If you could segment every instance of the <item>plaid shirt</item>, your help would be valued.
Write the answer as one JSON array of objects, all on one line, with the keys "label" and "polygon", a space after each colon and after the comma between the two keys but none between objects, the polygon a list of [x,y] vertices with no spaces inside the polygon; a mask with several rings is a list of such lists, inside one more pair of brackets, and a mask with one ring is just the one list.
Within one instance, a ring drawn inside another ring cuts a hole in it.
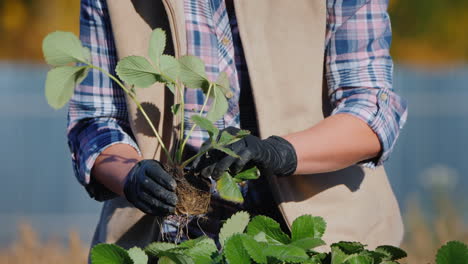
[{"label": "plaid shirt", "polygon": [[[327,18],[325,58],[325,72],[331,105],[334,109],[332,114],[345,113],[353,115],[367,123],[378,136],[383,150],[381,156],[364,164],[370,167],[381,165],[389,156],[399,133],[406,120],[407,113],[405,101],[392,91],[392,80],[393,64],[389,52],[391,40],[391,30],[389,17],[387,11],[387,0],[347,1],[339,1],[327,0]],[[68,135],[76,177],[85,187],[90,181],[90,172],[95,160],[101,151],[113,144],[122,143],[131,145],[138,150],[129,126],[124,92],[106,76],[94,70],[88,76],[76,89],[69,106]],[[219,72],[226,72],[230,78],[231,89],[234,95],[229,101],[229,112],[215,124],[220,128],[230,126],[239,126],[239,97],[241,84],[248,84],[248,74],[243,56],[235,14],[228,14],[224,0],[185,0],[185,7],[188,53],[200,57],[205,63],[208,77],[214,80]],[[84,45],[92,51],[92,63],[114,74],[117,58],[106,2],[102,0],[81,0],[80,37]],[[185,94],[186,122],[190,123],[190,116],[201,109],[204,97],[201,91],[193,89],[186,89]],[[192,148],[197,149],[208,136],[204,131],[196,129],[188,143]],[[253,197],[245,202],[255,201]],[[265,191],[252,188],[257,192]]]}]

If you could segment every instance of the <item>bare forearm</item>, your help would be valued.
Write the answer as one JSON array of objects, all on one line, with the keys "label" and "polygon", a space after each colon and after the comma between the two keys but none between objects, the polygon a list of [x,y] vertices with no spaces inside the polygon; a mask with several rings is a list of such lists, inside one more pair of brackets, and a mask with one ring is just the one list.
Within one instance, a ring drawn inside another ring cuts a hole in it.
[{"label": "bare forearm", "polygon": [[349,114],[339,114],[328,117],[316,125],[306,130],[284,136],[294,147],[296,151],[298,162],[295,174],[307,174],[334,171],[345,168],[360,161],[369,159],[375,157],[380,153],[381,149],[380,143],[377,136],[369,126],[361,120]]},{"label": "bare forearm", "polygon": [[125,181],[125,179],[131,169],[136,163],[142,159],[142,158],[134,148],[126,144],[115,144],[105,149],[97,158],[93,167],[91,175],[99,182],[110,190],[119,195],[123,196],[123,188]]}]

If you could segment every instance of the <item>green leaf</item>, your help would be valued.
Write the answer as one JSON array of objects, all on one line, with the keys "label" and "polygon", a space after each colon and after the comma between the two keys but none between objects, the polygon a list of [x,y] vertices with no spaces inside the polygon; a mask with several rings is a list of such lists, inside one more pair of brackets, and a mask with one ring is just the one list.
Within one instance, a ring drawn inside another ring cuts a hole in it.
[{"label": "green leaf", "polygon": [[235,140],[236,140],[235,136],[230,134],[228,131],[223,131],[217,143],[219,144],[217,145],[223,146],[229,144],[230,144]]},{"label": "green leaf", "polygon": [[169,258],[169,257],[164,256],[158,259],[158,264],[174,264],[176,263]]},{"label": "green leaf", "polygon": [[180,106],[180,104],[175,104],[171,106],[171,112],[174,114],[172,115],[176,115],[178,113]]},{"label": "green leaf", "polygon": [[376,248],[375,251],[386,255],[387,257],[388,258],[384,260],[396,260],[407,257],[407,253],[403,250],[397,247],[388,245],[383,245]]},{"label": "green leaf", "polygon": [[228,148],[215,145],[213,145],[213,149],[214,148],[223,152],[229,155],[230,156],[237,158],[240,158],[240,156],[230,149]]},{"label": "green leaf", "polygon": [[303,249],[290,245],[270,245],[265,249],[263,250],[263,254],[268,257],[272,257],[279,260],[288,262],[297,263],[301,263],[309,258],[309,257]]},{"label": "green leaf", "polygon": [[314,217],[310,215],[302,215],[294,220],[291,227],[291,237],[293,241],[296,241],[305,238],[321,238],[324,233],[326,228],[326,224],[322,217]]},{"label": "green leaf", "polygon": [[355,255],[348,256],[345,260],[344,264],[373,264],[373,259],[367,256],[360,255],[354,254]]},{"label": "green leaf", "polygon": [[211,103],[210,108],[210,109],[207,114],[206,118],[213,122],[214,122],[222,118],[226,113],[228,109],[228,103],[223,93],[220,89],[214,89],[214,93],[213,91],[214,96]]},{"label": "green leaf", "polygon": [[344,252],[338,247],[336,246],[332,246],[331,249],[331,264],[343,264],[348,255]]},{"label": "green leaf", "polygon": [[243,171],[234,176],[235,179],[244,180],[254,180],[259,178],[260,174],[260,172],[257,167],[256,168],[255,166],[251,168]]},{"label": "green leaf", "polygon": [[240,211],[230,217],[223,225],[220,231],[219,236],[219,241],[221,245],[222,246],[223,246],[225,241],[231,236],[237,233],[243,233],[249,222],[250,216],[247,212],[243,211]]},{"label": "green leaf", "polygon": [[243,129],[239,130],[237,134],[235,135],[237,139],[238,138],[242,138],[246,136],[250,135],[250,131],[246,130],[241,130]]},{"label": "green leaf", "polygon": [[67,65],[71,63],[82,63],[89,64],[91,59],[91,55],[89,49],[83,47],[81,42],[73,33],[67,32],[57,31],[47,35],[44,39],[42,44],[43,54],[45,59],[48,64],[55,66],[62,66]]},{"label": "green leaf", "polygon": [[337,247],[347,254],[351,254],[358,253],[362,252],[364,249],[364,245],[358,242],[354,242],[340,241],[341,242],[334,243],[330,246],[333,247]]},{"label": "green leaf", "polygon": [[296,240],[289,244],[306,250],[308,249],[311,249],[320,246],[325,245],[325,243],[322,239],[318,238],[307,237],[302,239]]},{"label": "green leaf", "polygon": [[166,35],[165,31],[160,28],[156,28],[151,34],[149,46],[148,55],[155,65],[160,65],[160,60],[159,60],[165,49],[166,43]]},{"label": "green leaf", "polygon": [[214,88],[221,90],[226,98],[232,98],[233,96],[233,94],[230,89],[230,84],[229,79],[226,72],[221,72],[218,76],[218,77],[216,81],[216,87]]},{"label": "green leaf", "polygon": [[166,86],[172,93],[173,94],[175,95],[176,93],[175,88],[176,90],[175,84],[171,83],[166,83]]},{"label": "green leaf", "polygon": [[179,58],[179,62],[181,69],[180,79],[184,84],[188,88],[193,88],[195,89],[200,88],[205,89],[209,86],[209,82],[205,70],[205,66],[203,62],[200,58],[193,56],[187,55]]},{"label": "green leaf", "polygon": [[242,238],[242,234],[235,234],[227,239],[225,244],[224,253],[227,260],[229,264],[244,264],[251,263],[250,257],[248,253],[244,247],[243,246]]},{"label": "green leaf", "polygon": [[91,252],[91,262],[94,264],[133,264],[132,260],[126,250],[114,244],[99,244],[94,246]]},{"label": "green leaf", "polygon": [[256,263],[265,264],[267,263],[267,259],[265,255],[263,253],[263,249],[265,248],[265,244],[263,243],[258,242],[253,238],[250,236],[243,234],[241,237],[244,248],[248,253],[250,256]]},{"label": "green leaf", "polygon": [[266,238],[269,243],[280,244],[286,244],[290,243],[290,239],[287,234],[282,231],[279,223],[272,219],[268,217],[259,215],[253,218],[249,224],[247,228],[247,233],[250,235],[255,237],[258,234],[262,232],[265,233]]},{"label": "green leaf", "polygon": [[161,56],[160,57],[160,70],[163,74],[172,79],[173,80],[167,80],[167,82],[174,82],[179,78],[180,70],[180,65],[177,59],[172,56],[168,55],[163,55]]},{"label": "green leaf", "polygon": [[213,254],[218,252],[215,242],[211,239],[207,237],[203,237],[205,238],[197,242],[193,247],[186,251],[187,252],[185,253],[193,259],[195,264],[213,264],[212,257]]},{"label": "green leaf", "polygon": [[213,125],[213,123],[209,120],[199,115],[193,115],[191,118],[193,122],[201,128],[207,131],[212,139],[217,137],[219,133],[219,129]]},{"label": "green leaf", "polygon": [[162,258],[163,260],[162,264],[195,264],[192,258],[184,254],[177,253],[171,252],[162,252],[161,255],[160,259],[158,262],[159,264]]},{"label": "green leaf", "polygon": [[241,203],[245,200],[244,199],[238,185],[235,182],[233,178],[229,173],[225,172],[220,178],[217,182],[217,189],[221,198],[225,200],[230,201],[236,203]]},{"label": "green leaf", "polygon": [[129,248],[128,253],[133,262],[133,264],[147,264],[148,262],[148,257],[143,250],[137,247],[134,247],[130,249]]},{"label": "green leaf", "polygon": [[384,260],[386,260],[390,261],[388,255],[380,252],[373,251],[367,250],[365,250],[361,252],[360,255],[363,255],[371,257],[373,259],[374,263],[380,263]]},{"label": "green leaf", "polygon": [[75,86],[83,81],[83,80],[87,75],[89,71],[89,68],[85,66],[81,67],[73,66],[61,66],[50,70],[47,75],[45,87],[45,95],[49,105],[55,109],[58,109],[62,107],[72,98],[74,91]]},{"label": "green leaf", "polygon": [[171,249],[177,248],[177,245],[172,243],[158,242],[153,242],[144,248],[144,250],[148,255],[153,256],[158,256],[162,253]]},{"label": "green leaf", "polygon": [[468,263],[468,250],[467,245],[461,242],[457,241],[450,241],[439,249],[436,256],[436,264],[464,264]]},{"label": "green leaf", "polygon": [[127,84],[134,85],[140,88],[146,88],[152,85],[157,82],[163,82],[163,80],[159,74],[157,73],[155,69],[147,59],[143,57],[139,56],[131,56],[123,58],[119,61],[116,67],[116,72],[120,79],[127,83]]}]

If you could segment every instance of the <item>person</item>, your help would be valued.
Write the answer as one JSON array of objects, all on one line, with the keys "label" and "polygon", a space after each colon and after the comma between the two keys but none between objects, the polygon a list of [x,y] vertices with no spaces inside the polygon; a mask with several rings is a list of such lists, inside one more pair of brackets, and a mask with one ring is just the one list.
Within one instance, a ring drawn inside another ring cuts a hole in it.
[{"label": "person", "polygon": [[[186,238],[207,234],[215,238],[222,222],[238,210],[248,210],[252,215],[263,214],[278,220],[285,229],[298,216],[307,213],[323,216],[328,224],[325,241],[348,240],[360,241],[372,247],[381,244],[399,245],[403,232],[399,209],[382,165],[388,158],[407,116],[406,102],[392,90],[392,60],[390,54],[391,31],[386,0],[350,1],[245,1],[239,0],[127,1],[81,0],[80,37],[84,45],[91,50],[93,64],[113,73],[118,59],[130,55],[146,55],[148,38],[152,28],[163,27],[168,33],[168,51],[177,56],[188,54],[199,56],[205,63],[208,77],[213,80],[221,72],[228,73],[232,93],[227,114],[214,125],[234,133],[238,127],[252,131],[250,135],[230,146],[243,159],[238,159],[212,152],[209,158],[198,159],[191,167],[205,177],[215,179],[226,170],[237,172],[254,165],[261,167],[262,174],[258,180],[249,181],[241,188],[246,201],[242,205],[224,201],[214,192],[211,203],[211,209],[204,219],[190,222]],[[76,176],[92,197],[105,203],[92,243],[116,243],[124,247],[143,246],[155,240],[177,240],[177,222],[171,218],[160,218],[173,212],[177,201],[174,179],[163,167],[156,141],[146,132],[132,103],[127,103],[124,92],[108,77],[97,71],[92,71],[82,84],[77,86],[69,107],[68,137]],[[148,88],[137,92],[140,99],[144,100],[163,135],[168,123],[167,96],[163,89]],[[185,89],[185,119],[190,125],[190,116],[200,111],[204,97],[200,90]],[[191,151],[197,151],[208,137],[205,131],[197,128],[188,142]]]}]

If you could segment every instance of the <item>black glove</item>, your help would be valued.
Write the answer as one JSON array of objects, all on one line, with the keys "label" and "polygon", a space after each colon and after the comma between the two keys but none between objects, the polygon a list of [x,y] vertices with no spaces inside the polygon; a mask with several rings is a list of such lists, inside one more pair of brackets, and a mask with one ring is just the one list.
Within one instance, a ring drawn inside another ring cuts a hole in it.
[{"label": "black glove", "polygon": [[134,206],[147,214],[158,216],[164,216],[175,211],[175,207],[177,202],[177,197],[175,192],[176,188],[176,182],[172,176],[167,173],[157,161],[153,160],[142,160],[136,164],[130,171],[127,177],[124,187],[124,193],[128,201],[134,205]]},{"label": "black glove", "polygon": [[[257,166],[261,172],[265,170],[269,170],[274,174],[278,176],[288,176],[295,172],[297,165],[297,160],[296,153],[292,145],[286,140],[277,136],[272,136],[264,140],[252,135],[249,135],[226,147],[236,153],[241,158],[236,158],[228,155],[216,149],[210,150],[207,154],[203,155],[193,163],[194,170],[207,178],[211,176],[214,180],[219,179],[225,171],[229,169],[230,173],[234,175],[245,169]],[[235,135],[241,130],[234,127],[223,129],[232,135]],[[208,140],[201,149],[210,146]]]}]

